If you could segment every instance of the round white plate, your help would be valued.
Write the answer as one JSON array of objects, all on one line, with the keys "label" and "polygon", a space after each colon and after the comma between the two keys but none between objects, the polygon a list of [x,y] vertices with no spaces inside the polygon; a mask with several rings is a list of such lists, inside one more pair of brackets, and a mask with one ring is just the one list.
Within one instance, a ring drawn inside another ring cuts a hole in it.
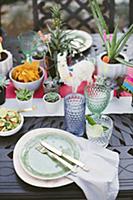
[{"label": "round white plate", "polygon": [[68,33],[68,37],[73,37],[75,38],[73,42],[72,40],[72,44],[76,47],[77,50],[78,48],[79,52],[82,52],[86,50],[91,47],[93,41],[91,35],[88,33],[84,31],[80,30],[66,30],[69,34]]},{"label": "round white plate", "polygon": [[37,135],[47,132],[55,132],[56,135],[56,131],[57,132],[64,135],[69,137],[69,138],[73,139],[73,136],[69,133],[65,131],[59,129],[51,128],[39,128],[41,129],[36,129],[29,132],[20,138],[20,139],[17,143],[14,149],[13,158],[13,162],[15,170],[18,176],[25,182],[31,185],[39,187],[43,187],[50,188],[63,186],[69,184],[73,182],[73,181],[66,177],[59,178],[51,180],[45,180],[39,179],[29,175],[23,168],[21,165],[19,157],[21,152],[23,148],[23,144],[27,142],[32,138]]}]

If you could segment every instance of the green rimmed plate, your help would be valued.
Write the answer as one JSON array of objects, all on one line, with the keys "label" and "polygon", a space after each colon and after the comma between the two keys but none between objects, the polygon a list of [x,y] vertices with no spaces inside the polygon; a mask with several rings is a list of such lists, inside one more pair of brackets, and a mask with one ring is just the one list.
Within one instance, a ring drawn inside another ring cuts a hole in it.
[{"label": "green rimmed plate", "polygon": [[[43,140],[61,150],[71,156],[77,159],[79,159],[80,155],[78,146],[70,136],[66,134],[67,132],[57,129],[52,129],[42,128],[44,129],[39,129],[38,130],[38,134],[34,134],[33,135],[29,140],[25,142],[24,140],[23,144],[23,148],[22,146],[21,149],[19,156],[20,162],[23,169],[31,176],[35,178],[46,180],[51,180],[60,178],[65,176],[71,172],[68,168],[63,165],[58,161],[52,158],[47,154],[43,154],[39,152],[36,148],[41,140]],[[32,131],[31,130],[31,135],[33,131],[37,133],[37,129]],[[41,130],[41,134],[40,131],[40,130]]]}]

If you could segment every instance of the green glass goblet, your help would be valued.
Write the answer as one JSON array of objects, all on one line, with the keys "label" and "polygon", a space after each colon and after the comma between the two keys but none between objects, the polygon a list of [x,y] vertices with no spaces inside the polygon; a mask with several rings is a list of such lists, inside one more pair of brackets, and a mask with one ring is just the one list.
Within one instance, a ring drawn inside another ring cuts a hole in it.
[{"label": "green glass goblet", "polygon": [[89,84],[85,89],[85,94],[87,106],[90,111],[91,111],[92,115],[94,115],[94,118],[100,118],[101,114],[103,111],[107,106],[109,102],[110,96],[110,91],[107,87],[103,85],[99,85],[95,83],[91,83],[93,84]]},{"label": "green glass goblet", "polygon": [[21,49],[26,58],[26,61],[31,62],[31,56],[33,53],[38,47],[39,36],[38,36],[36,32],[32,31],[27,31],[29,32],[21,33],[18,37],[18,39],[20,46]]}]

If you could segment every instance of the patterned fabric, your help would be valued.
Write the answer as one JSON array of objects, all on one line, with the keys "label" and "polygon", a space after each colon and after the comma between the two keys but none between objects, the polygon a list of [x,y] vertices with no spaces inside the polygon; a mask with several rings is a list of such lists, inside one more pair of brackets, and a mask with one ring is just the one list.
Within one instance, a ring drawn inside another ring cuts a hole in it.
[{"label": "patterned fabric", "polygon": [[125,79],[122,86],[123,88],[124,89],[128,91],[126,92],[133,93],[133,69],[131,68],[128,69],[128,74]]}]

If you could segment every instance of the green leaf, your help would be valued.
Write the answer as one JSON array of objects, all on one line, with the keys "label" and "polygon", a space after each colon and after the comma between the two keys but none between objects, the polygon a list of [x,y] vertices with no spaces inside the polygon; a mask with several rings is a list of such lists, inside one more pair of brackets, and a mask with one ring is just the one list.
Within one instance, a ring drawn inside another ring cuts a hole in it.
[{"label": "green leaf", "polygon": [[100,35],[103,41],[104,41],[103,34],[103,30],[100,25],[98,17],[95,9],[95,5],[94,5],[92,0],[90,0],[90,5],[93,16],[95,20],[95,22],[98,28],[99,32]]},{"label": "green leaf", "polygon": [[86,119],[90,125],[95,125],[96,123],[93,118],[88,115],[84,116],[86,117]]},{"label": "green leaf", "polygon": [[117,40],[117,34],[118,26],[118,22],[117,24],[114,31],[111,44],[110,51],[110,59],[114,57],[115,53],[114,49],[115,49],[116,44]]},{"label": "green leaf", "polygon": [[103,33],[104,29],[108,35],[109,31],[106,23],[103,17],[99,6],[96,0],[89,0],[91,9],[92,11],[93,16],[95,20],[95,22],[98,28],[99,33],[102,39],[105,44],[106,51],[109,52],[109,42],[107,41],[105,42],[103,35]]},{"label": "green leaf", "polygon": [[115,57],[117,57],[118,56],[125,45],[130,36],[132,35],[133,31],[133,23],[128,30],[118,41],[116,45],[116,48],[113,50],[116,52]]},{"label": "green leaf", "polygon": [[106,30],[106,33],[109,34],[109,30],[107,25],[105,21],[101,11],[98,3],[97,4],[97,0],[93,0],[93,5],[95,8],[96,13],[99,19],[99,21],[103,29]]},{"label": "green leaf", "polygon": [[128,63],[130,62],[126,61],[123,59],[119,57],[117,57],[116,60],[120,63],[125,65],[129,67],[133,67],[133,63]]}]

